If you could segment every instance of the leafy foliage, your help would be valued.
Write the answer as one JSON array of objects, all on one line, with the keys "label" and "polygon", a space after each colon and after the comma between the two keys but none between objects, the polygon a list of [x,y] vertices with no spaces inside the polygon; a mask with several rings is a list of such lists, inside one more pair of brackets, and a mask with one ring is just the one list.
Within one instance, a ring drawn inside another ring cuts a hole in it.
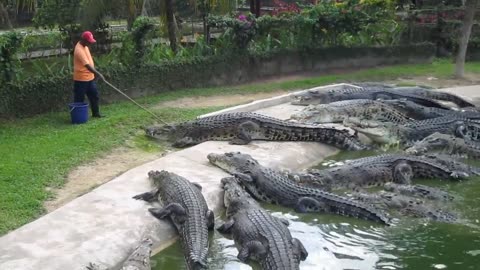
[{"label": "leafy foliage", "polygon": [[2,35],[0,35],[0,70],[2,73],[0,79],[1,84],[12,81],[15,77],[19,69],[19,62],[15,55],[20,47],[23,40],[23,36],[16,32],[12,31]]}]

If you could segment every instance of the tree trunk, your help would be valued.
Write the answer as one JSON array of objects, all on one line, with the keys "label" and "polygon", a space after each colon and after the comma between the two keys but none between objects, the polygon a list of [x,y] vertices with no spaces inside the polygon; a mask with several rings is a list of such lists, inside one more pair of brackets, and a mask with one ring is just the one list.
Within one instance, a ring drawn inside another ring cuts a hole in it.
[{"label": "tree trunk", "polygon": [[255,1],[257,0],[250,0],[250,12],[251,14],[255,14]]},{"label": "tree trunk", "polygon": [[255,5],[255,17],[258,17],[256,18],[260,17],[261,13],[260,15],[261,0],[255,0],[256,4]]},{"label": "tree trunk", "polygon": [[171,49],[175,52],[177,51],[177,44],[175,28],[175,22],[174,13],[173,0],[165,0],[166,15],[168,32],[170,44]]},{"label": "tree trunk", "polygon": [[467,0],[465,7],[465,16],[463,20],[463,23],[461,31],[461,35],[459,43],[459,47],[457,56],[456,61],[455,75],[458,79],[464,77],[464,67],[468,44],[471,33],[473,23],[476,9],[480,0]]},{"label": "tree trunk", "polygon": [[[205,40],[207,44],[210,44],[210,29],[207,22],[207,17],[205,13],[202,17],[203,23],[204,34]],[[192,28],[193,30],[193,27]]]},{"label": "tree trunk", "polygon": [[0,20],[2,20],[5,24],[7,29],[12,29],[13,27],[10,20],[8,12],[4,5],[0,1]]}]

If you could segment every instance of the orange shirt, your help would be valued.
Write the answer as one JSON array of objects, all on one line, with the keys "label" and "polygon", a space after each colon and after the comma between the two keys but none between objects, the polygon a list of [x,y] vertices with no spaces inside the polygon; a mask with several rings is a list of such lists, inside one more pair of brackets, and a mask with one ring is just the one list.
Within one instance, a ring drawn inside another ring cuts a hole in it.
[{"label": "orange shirt", "polygon": [[74,74],[73,76],[75,81],[90,81],[94,79],[94,73],[90,72],[84,65],[88,64],[94,68],[94,62],[88,47],[83,45],[78,42],[75,47],[74,52]]}]

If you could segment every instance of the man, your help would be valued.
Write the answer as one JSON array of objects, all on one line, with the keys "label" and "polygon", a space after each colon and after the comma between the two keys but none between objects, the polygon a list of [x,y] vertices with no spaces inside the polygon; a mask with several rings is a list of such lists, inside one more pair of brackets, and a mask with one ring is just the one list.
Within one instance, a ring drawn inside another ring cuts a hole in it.
[{"label": "man", "polygon": [[93,117],[102,117],[99,111],[99,97],[95,79],[102,78],[100,79],[105,80],[104,76],[97,71],[94,67],[94,62],[88,46],[96,42],[91,31],[84,31],[81,36],[81,40],[76,45],[74,51],[74,102],[84,102],[85,94],[86,94],[90,102],[92,114]]}]

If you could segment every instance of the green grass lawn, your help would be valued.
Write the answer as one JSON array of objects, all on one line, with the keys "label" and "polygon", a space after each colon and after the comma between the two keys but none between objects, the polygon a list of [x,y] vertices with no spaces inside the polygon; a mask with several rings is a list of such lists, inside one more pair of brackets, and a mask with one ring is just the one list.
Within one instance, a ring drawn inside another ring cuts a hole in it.
[{"label": "green grass lawn", "polygon": [[[123,102],[101,107],[107,118],[92,119],[86,124],[75,126],[69,123],[69,116],[67,112],[51,113],[32,118],[1,123],[0,130],[0,235],[31,221],[43,214],[43,202],[52,195],[47,188],[52,187],[62,187],[68,172],[75,167],[116,147],[124,145],[127,139],[132,139],[142,149],[146,144],[141,127],[156,122],[151,116],[131,103]],[[402,76],[416,76],[425,75],[443,78],[453,75],[453,65],[443,60],[432,64],[416,65],[406,65],[365,70],[346,74],[330,75],[283,82],[251,84],[240,86],[180,90],[138,100],[143,105],[149,106],[165,101],[191,96],[209,96],[221,94],[227,95],[232,94],[262,92],[299,89],[337,82],[354,81],[378,81],[392,79]],[[197,115],[220,109],[218,108],[182,109],[163,108],[154,111],[165,121],[170,122],[192,119]],[[480,73],[480,61],[467,64],[467,71]]]}]

